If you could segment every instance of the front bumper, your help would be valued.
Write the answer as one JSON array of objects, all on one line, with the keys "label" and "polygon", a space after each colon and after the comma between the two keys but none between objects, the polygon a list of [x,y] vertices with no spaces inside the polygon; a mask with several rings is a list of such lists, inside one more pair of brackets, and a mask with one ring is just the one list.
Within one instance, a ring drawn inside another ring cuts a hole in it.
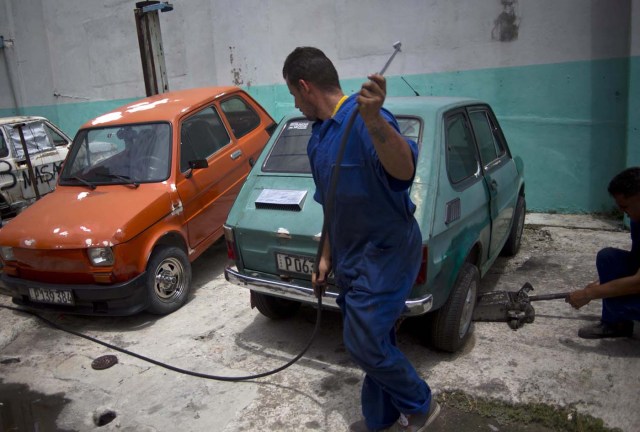
[{"label": "front bumper", "polygon": [[[236,285],[258,292],[279,297],[316,305],[317,301],[312,288],[298,285],[292,283],[268,279],[259,275],[253,276],[246,275],[238,271],[235,266],[229,266],[225,268],[225,277],[227,281]],[[405,302],[405,309],[403,313],[405,317],[422,315],[430,311],[433,305],[433,298],[431,294],[427,294],[425,297],[416,299],[407,299]],[[323,306],[332,309],[337,309],[339,308],[336,302],[338,296],[337,287],[330,285],[327,288],[323,297]]]},{"label": "front bumper", "polygon": [[[122,283],[109,285],[95,285],[91,284],[79,285],[70,285],[36,282],[1,274],[0,279],[3,288],[1,292],[10,296],[15,304],[35,309],[50,310],[73,314],[92,315],[127,316],[145,310],[148,306],[148,298],[146,290],[146,272],[128,281]],[[29,288],[40,288],[46,290],[55,290],[72,291],[75,305],[62,305],[30,301]]]}]

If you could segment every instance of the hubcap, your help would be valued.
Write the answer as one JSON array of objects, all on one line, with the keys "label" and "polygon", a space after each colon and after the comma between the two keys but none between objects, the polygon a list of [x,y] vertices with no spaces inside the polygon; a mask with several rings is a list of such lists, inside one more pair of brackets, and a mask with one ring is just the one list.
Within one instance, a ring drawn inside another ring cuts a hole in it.
[{"label": "hubcap", "polygon": [[163,260],[157,268],[155,274],[154,289],[157,296],[161,301],[168,302],[180,296],[184,290],[185,286],[184,269],[182,264],[177,258],[168,258]]}]

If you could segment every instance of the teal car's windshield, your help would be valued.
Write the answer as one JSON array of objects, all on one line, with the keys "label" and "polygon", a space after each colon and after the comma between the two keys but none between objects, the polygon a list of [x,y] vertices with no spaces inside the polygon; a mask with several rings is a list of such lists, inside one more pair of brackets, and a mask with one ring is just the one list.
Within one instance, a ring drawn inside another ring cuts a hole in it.
[{"label": "teal car's windshield", "polygon": [[96,185],[159,182],[167,179],[170,171],[171,131],[170,125],[166,123],[148,123],[150,124],[131,125],[81,130],[75,138],[71,152],[64,166],[60,180],[62,184]]},{"label": "teal car's windshield", "polygon": [[[311,135],[311,130],[313,122],[304,118],[297,118],[288,121],[280,133],[266,158],[262,168],[263,172],[290,173],[311,174],[311,170],[306,150],[309,139]],[[398,124],[401,132],[405,137],[414,141],[420,142],[420,119],[416,117],[397,117]]]}]

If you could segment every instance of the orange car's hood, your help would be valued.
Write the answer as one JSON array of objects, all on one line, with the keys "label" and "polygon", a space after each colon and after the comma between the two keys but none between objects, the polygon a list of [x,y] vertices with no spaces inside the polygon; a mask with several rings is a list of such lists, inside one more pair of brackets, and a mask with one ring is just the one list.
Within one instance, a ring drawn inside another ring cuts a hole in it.
[{"label": "orange car's hood", "polygon": [[6,224],[0,231],[0,245],[18,247],[40,249],[72,249],[99,246],[108,246],[126,242],[171,212],[172,206],[169,185],[160,183],[142,184],[136,189],[122,185],[98,186],[94,191],[87,188],[61,186],[29,207],[17,217]]}]

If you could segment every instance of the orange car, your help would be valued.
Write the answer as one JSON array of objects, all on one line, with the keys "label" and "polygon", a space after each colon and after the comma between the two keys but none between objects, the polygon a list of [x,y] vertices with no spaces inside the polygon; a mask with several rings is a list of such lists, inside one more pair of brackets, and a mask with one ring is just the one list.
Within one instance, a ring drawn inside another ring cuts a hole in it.
[{"label": "orange car", "polygon": [[35,203],[0,230],[0,255],[4,264],[2,284],[15,303],[31,307],[41,307],[82,314],[130,315],[143,310],[158,314],[172,313],[183,305],[189,294],[191,278],[191,263],[223,234],[222,225],[244,181],[275,127],[274,121],[264,109],[244,91],[235,87],[216,87],[170,92],[143,99],[100,116],[84,124],[76,135],[60,175],[56,190]]}]

